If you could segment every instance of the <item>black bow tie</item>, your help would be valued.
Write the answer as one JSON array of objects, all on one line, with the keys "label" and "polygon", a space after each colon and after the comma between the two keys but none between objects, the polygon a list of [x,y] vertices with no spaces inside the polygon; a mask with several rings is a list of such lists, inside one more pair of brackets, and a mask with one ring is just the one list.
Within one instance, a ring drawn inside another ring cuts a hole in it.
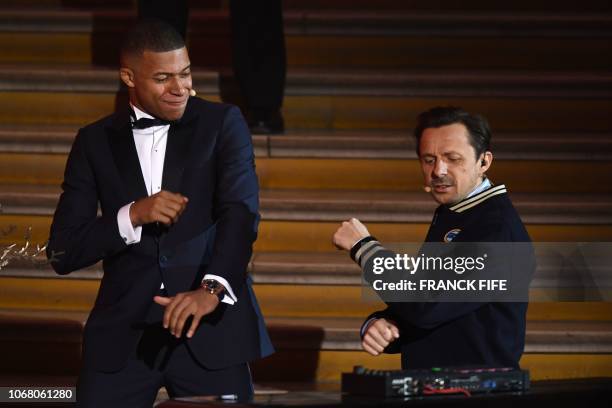
[{"label": "black bow tie", "polygon": [[141,118],[132,122],[132,128],[135,129],[145,129],[150,127],[159,126],[171,125],[172,122],[156,118]]}]

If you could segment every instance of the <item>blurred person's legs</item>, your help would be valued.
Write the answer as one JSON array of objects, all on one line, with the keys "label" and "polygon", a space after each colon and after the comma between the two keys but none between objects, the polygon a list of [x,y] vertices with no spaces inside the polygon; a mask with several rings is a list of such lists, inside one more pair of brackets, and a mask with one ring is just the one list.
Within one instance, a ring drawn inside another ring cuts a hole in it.
[{"label": "blurred person's legs", "polygon": [[281,0],[266,0],[262,1],[248,0],[230,0],[230,8],[232,31],[233,69],[245,101],[247,110],[246,117],[252,133],[262,133],[266,134],[281,133],[285,130],[281,110],[285,85],[286,69],[286,57]]},{"label": "blurred person's legs", "polygon": [[[283,133],[284,123],[281,111],[286,77],[286,57],[281,0],[230,0],[230,8],[233,70],[239,86],[242,97],[245,103],[245,115],[252,133],[263,134]],[[152,17],[161,19],[170,24],[186,39],[188,16],[188,7],[187,0],[174,0],[170,2],[162,0],[138,0],[139,18]]]},{"label": "blurred person's legs", "polygon": [[186,40],[186,34],[188,19],[188,7],[187,0],[138,0],[138,18],[158,18],[172,25],[177,32]]}]

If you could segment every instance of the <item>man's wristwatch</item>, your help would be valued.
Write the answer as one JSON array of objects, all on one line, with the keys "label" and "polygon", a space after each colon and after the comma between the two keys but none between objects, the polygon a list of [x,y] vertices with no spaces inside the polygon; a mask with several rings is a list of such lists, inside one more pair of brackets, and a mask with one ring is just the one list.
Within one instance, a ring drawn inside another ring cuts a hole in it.
[{"label": "man's wristwatch", "polygon": [[201,287],[209,293],[217,296],[220,302],[222,301],[225,295],[225,288],[221,283],[214,279],[206,279],[202,281]]}]

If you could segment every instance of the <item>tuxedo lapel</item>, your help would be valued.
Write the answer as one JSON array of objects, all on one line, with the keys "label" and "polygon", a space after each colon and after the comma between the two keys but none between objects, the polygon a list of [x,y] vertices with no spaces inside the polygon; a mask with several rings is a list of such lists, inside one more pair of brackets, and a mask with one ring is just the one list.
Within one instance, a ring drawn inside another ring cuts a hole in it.
[{"label": "tuxedo lapel", "polygon": [[123,112],[118,112],[116,118],[108,128],[109,134],[109,142],[115,164],[123,181],[128,202],[135,201],[148,195],[143,176],[130,124],[128,109]]},{"label": "tuxedo lapel", "polygon": [[162,189],[171,192],[179,192],[185,164],[188,159],[196,125],[196,117],[193,112],[189,105],[180,121],[171,125],[168,134],[162,179]]}]

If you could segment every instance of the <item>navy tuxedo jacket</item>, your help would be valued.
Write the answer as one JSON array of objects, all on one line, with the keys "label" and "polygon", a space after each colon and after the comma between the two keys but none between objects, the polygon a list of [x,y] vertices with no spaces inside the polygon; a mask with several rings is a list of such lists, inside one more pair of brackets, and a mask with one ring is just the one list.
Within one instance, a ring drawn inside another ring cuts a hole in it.
[{"label": "navy tuxedo jacket", "polygon": [[168,228],[154,224],[144,225],[140,243],[127,246],[118,232],[117,213],[121,207],[148,195],[144,182],[134,142],[127,108],[81,129],[75,140],[67,162],[61,196],[54,216],[47,253],[57,274],[66,274],[102,260],[104,273],[96,301],[85,328],[83,356],[86,365],[98,370],[113,371],[123,367],[142,334],[142,324],[156,307],[160,317],[163,309],[152,301],[162,282],[170,296],[197,288],[206,272],[221,276],[228,281],[239,301],[234,305],[220,304],[212,314],[205,317],[188,345],[199,362],[209,368],[221,368],[255,359],[269,353],[268,337],[246,271],[257,232],[258,216],[258,188],[250,133],[238,109],[230,105],[209,102],[191,97],[181,120],[170,127],[163,170],[162,190],[181,193],[190,200],[177,223]]}]

